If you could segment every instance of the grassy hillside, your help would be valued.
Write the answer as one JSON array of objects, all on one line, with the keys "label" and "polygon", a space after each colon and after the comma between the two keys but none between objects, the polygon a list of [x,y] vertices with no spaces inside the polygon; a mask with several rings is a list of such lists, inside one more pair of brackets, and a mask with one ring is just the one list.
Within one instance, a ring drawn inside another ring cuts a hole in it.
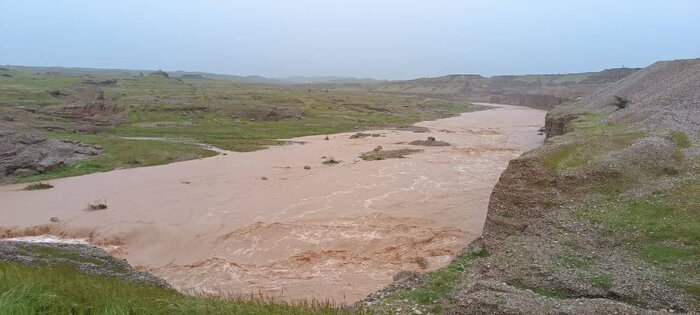
[{"label": "grassy hillside", "polygon": [[[279,139],[308,135],[325,134],[373,128],[386,128],[446,117],[478,108],[467,103],[418,96],[371,93],[344,93],[298,87],[264,86],[242,84],[226,80],[168,78],[147,73],[142,77],[127,76],[120,70],[102,72],[70,69],[64,73],[60,68],[37,72],[36,68],[2,68],[0,72],[0,116],[3,120],[2,128],[24,131],[40,131],[50,138],[70,139],[104,147],[105,155],[20,180],[27,181],[83,174],[117,168],[159,164],[208,156],[213,154],[192,143],[202,143],[233,151],[251,151],[279,143]],[[169,141],[148,141],[128,139],[123,137],[162,138]]]}]

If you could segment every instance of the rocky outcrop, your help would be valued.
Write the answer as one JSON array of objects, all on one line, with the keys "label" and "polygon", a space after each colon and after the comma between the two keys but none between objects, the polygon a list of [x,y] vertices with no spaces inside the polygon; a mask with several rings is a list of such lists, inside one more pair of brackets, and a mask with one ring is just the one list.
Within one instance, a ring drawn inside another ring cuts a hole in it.
[{"label": "rocky outcrop", "polygon": [[89,157],[99,155],[101,150],[86,144],[52,139],[48,139],[36,133],[23,133],[0,129],[0,183],[10,182],[14,178],[36,174],[55,169],[72,162]]}]

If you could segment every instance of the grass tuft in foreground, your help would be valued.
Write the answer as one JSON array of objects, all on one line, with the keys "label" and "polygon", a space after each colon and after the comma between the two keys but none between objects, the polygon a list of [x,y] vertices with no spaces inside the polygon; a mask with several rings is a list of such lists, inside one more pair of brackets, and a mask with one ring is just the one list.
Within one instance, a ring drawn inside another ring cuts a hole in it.
[{"label": "grass tuft in foreground", "polygon": [[267,299],[227,298],[204,296],[188,296],[174,290],[127,282],[115,279],[91,276],[80,273],[69,267],[34,267],[4,263],[0,263],[0,314],[7,314],[340,314],[345,313],[334,308],[331,303],[318,301],[291,303]]}]

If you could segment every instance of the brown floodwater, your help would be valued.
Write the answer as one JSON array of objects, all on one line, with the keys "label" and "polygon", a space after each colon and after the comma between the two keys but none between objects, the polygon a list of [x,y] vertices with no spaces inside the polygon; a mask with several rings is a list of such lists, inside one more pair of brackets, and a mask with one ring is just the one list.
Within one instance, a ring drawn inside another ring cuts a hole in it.
[{"label": "brown floodwater", "polygon": [[[426,271],[443,267],[472,239],[480,234],[485,219],[490,192],[510,159],[541,144],[544,137],[536,132],[543,124],[545,111],[520,107],[499,105],[492,109],[416,124],[431,129],[426,133],[391,130],[365,131],[381,135],[349,140],[350,133],[305,137],[290,139],[299,143],[244,153],[231,152],[213,157],[158,166],[127,169],[49,181],[55,188],[41,191],[22,191],[23,185],[0,185],[0,227],[14,236],[48,234],[69,238],[81,238],[110,250],[115,256],[126,258],[132,265],[160,276],[181,291],[220,294],[261,294],[293,299],[331,299],[338,303],[352,303],[392,282],[392,276],[401,270]],[[420,148],[425,150],[402,159],[363,161],[358,156],[380,145],[385,149]],[[405,143],[430,136],[452,144],[444,147],[416,147]],[[109,206],[105,211],[86,211],[88,203],[101,199]],[[342,163],[325,166],[323,157],[332,157]],[[50,217],[59,217],[60,223],[49,223]]]}]

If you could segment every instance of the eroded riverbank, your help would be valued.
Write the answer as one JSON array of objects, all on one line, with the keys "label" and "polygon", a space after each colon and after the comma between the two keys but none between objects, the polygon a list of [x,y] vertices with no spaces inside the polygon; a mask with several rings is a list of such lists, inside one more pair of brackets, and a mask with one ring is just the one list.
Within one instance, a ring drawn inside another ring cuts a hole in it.
[{"label": "eroded riverbank", "polygon": [[[127,259],[131,264],[160,276],[182,291],[283,295],[288,298],[316,298],[351,303],[391,282],[393,275],[402,270],[431,270],[444,266],[469,240],[481,233],[491,189],[510,159],[541,144],[544,136],[536,135],[544,120],[545,111],[511,106],[502,107],[416,124],[431,129],[426,133],[391,130],[370,131],[381,136],[349,139],[351,133],[305,137],[291,139],[304,143],[245,153],[231,153],[214,157],[159,166],[129,169],[50,181],[55,188],[43,191],[21,191],[22,185],[0,186],[0,226],[22,234],[46,233],[89,240],[93,244],[114,246],[114,254]],[[386,150],[401,148],[418,148],[426,150],[403,159],[364,161],[357,156],[380,145]],[[405,143],[429,136],[451,143],[443,147],[416,147]],[[105,200],[109,209],[87,212],[85,206],[96,200]],[[336,165],[322,165],[324,155],[342,161]],[[59,222],[49,223],[50,217],[59,217]]]}]

